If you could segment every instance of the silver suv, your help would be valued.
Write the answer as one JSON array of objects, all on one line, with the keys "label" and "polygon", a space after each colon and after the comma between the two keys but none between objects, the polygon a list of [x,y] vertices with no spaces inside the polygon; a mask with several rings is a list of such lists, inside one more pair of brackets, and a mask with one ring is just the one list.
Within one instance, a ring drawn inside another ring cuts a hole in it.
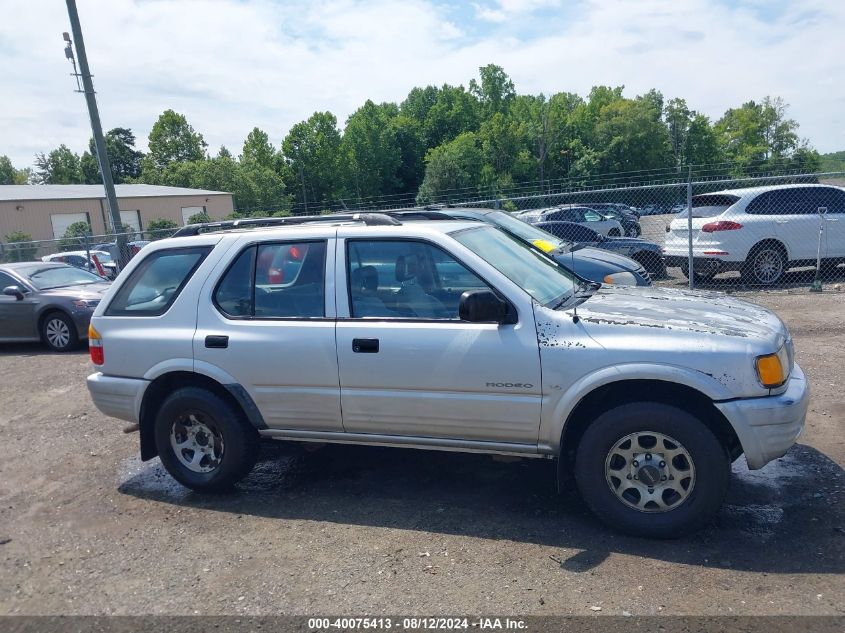
[{"label": "silver suv", "polygon": [[712,519],[725,497],[732,461],[743,453],[754,470],[785,453],[802,431],[808,402],[807,382],[793,359],[792,341],[784,324],[768,310],[725,296],[652,288],[601,286],[579,279],[537,249],[488,224],[463,221],[401,223],[386,216],[364,215],[354,221],[331,221],[246,230],[223,225],[151,244],[125,268],[94,314],[89,335],[92,360],[99,370],[87,379],[93,401],[103,413],[132,422],[140,431],[141,458],[159,457],[170,474],[184,485],[203,492],[228,488],[251,471],[261,439],[359,444],[489,453],[558,460],[559,486],[574,481],[593,511],[612,527],[643,536],[670,537],[693,531]]}]

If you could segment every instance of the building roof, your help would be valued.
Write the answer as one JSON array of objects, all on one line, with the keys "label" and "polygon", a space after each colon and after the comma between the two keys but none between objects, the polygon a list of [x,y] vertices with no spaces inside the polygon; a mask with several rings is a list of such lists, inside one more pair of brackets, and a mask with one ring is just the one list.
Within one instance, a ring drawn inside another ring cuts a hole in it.
[{"label": "building roof", "polygon": [[[0,185],[0,202],[7,201],[88,199],[105,199],[104,185],[98,185],[72,184],[70,185]],[[117,198],[159,197],[172,196],[232,195],[226,192],[177,187],[142,184],[119,184],[115,186]]]}]

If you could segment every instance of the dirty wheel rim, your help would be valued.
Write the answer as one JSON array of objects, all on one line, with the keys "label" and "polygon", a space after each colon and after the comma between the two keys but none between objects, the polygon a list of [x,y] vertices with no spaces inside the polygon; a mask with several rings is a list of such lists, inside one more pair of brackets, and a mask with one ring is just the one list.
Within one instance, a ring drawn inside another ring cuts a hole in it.
[{"label": "dirty wheel rim", "polygon": [[606,481],[616,497],[627,506],[639,511],[649,513],[660,513],[674,510],[687,500],[695,485],[695,468],[691,455],[680,442],[665,434],[652,431],[643,431],[627,435],[618,440],[608,452],[605,464]]},{"label": "dirty wheel rim", "polygon": [[783,263],[782,258],[779,252],[773,249],[764,249],[757,253],[754,259],[754,264],[753,268],[755,277],[760,283],[768,284],[773,283],[781,276],[783,268]]},{"label": "dirty wheel rim", "polygon": [[178,417],[171,426],[170,441],[174,454],[182,465],[194,472],[201,473],[209,473],[219,467],[224,453],[224,444],[222,436],[214,421],[204,414],[195,411],[186,413]]},{"label": "dirty wheel rim", "polygon": [[51,345],[57,348],[64,348],[69,344],[70,338],[70,331],[68,326],[63,320],[56,318],[49,320],[45,329],[45,333],[48,341]]}]

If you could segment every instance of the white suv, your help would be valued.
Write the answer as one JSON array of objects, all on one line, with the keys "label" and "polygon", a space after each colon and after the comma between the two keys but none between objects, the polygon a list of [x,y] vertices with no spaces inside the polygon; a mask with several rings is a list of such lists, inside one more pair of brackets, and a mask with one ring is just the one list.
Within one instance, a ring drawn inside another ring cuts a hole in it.
[{"label": "white suv", "polygon": [[[826,267],[845,261],[845,190],[837,187],[820,185],[782,185],[723,191],[695,196],[692,200],[692,223],[694,274],[697,279],[706,280],[723,271],[739,270],[746,284],[769,285],[777,283],[790,267],[815,265],[819,253]],[[688,217],[685,211],[670,223],[663,250],[667,266],[679,266],[688,277]],[[819,209],[827,212],[820,216]]]},{"label": "white suv", "polygon": [[155,241],[128,264],[95,312],[89,334],[91,357],[98,369],[87,381],[96,407],[139,428],[142,460],[158,456],[174,478],[191,489],[212,491],[229,487],[251,470],[260,439],[349,443],[500,454],[558,460],[559,485],[568,485],[572,471],[582,494],[597,514],[614,527],[645,536],[673,536],[696,529],[714,517],[725,495],[732,461],[743,453],[753,470],[784,454],[801,432],[808,403],[807,382],[793,359],[791,337],[782,322],[768,310],[728,297],[646,287],[600,286],[573,276],[543,252],[489,224],[461,221],[401,223],[387,216],[365,213],[358,221],[338,222],[329,218],[286,226],[230,230],[249,221],[186,229],[198,235]]}]

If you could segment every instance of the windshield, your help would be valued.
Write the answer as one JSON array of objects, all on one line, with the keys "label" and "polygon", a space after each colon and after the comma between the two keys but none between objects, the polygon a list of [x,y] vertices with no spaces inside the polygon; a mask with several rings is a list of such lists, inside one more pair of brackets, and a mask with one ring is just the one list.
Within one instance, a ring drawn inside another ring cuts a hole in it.
[{"label": "windshield", "polygon": [[578,285],[576,279],[572,274],[555,262],[516,237],[490,226],[467,228],[451,234],[454,239],[471,250],[504,275],[522,288],[539,303],[547,307],[556,307],[574,293]]},{"label": "windshield", "polygon": [[562,249],[568,246],[568,243],[555,236],[550,233],[516,218],[504,212],[496,211],[488,215],[492,222],[503,228],[508,232],[539,248],[545,252],[549,252]]},{"label": "windshield", "polygon": [[35,268],[19,270],[37,289],[42,290],[69,286],[84,285],[104,282],[103,278],[81,269],[69,266],[51,266],[53,267]]},{"label": "windshield", "polygon": [[101,263],[110,263],[113,261],[111,256],[108,252],[104,251],[92,251],[92,255],[96,255],[96,256]]}]

